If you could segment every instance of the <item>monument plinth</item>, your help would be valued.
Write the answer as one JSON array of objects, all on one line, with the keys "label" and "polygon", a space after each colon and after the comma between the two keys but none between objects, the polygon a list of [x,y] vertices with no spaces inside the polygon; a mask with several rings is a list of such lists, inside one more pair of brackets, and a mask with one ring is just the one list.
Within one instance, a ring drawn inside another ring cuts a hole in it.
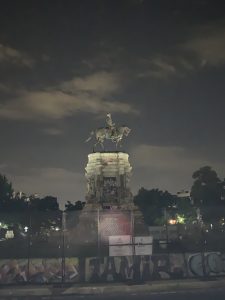
[{"label": "monument plinth", "polygon": [[[98,243],[108,243],[110,236],[130,236],[136,234],[141,235],[146,232],[141,212],[134,206],[132,193],[130,187],[130,181],[132,173],[132,168],[129,159],[128,153],[121,151],[104,151],[104,141],[109,140],[114,144],[113,148],[120,149],[122,140],[129,135],[131,129],[125,125],[121,126],[116,126],[109,113],[106,117],[106,126],[98,128],[92,131],[86,142],[89,142],[92,138],[96,138],[93,147],[93,152],[88,155],[88,161],[85,170],[85,176],[87,181],[86,198],[86,204],[80,217],[80,224],[86,229],[85,237],[90,242],[93,238],[98,239]],[[97,151],[96,147],[101,147],[103,151]]]},{"label": "monument plinth", "polygon": [[106,207],[107,206],[118,208],[118,207],[129,208],[133,205],[133,199],[129,184],[132,172],[132,168],[129,161],[129,156],[127,153],[118,151],[103,151],[101,152],[95,152],[88,155],[88,161],[87,165],[85,169],[86,173],[85,174],[87,181],[87,187],[86,200],[88,205],[93,207],[97,205],[98,206]]}]

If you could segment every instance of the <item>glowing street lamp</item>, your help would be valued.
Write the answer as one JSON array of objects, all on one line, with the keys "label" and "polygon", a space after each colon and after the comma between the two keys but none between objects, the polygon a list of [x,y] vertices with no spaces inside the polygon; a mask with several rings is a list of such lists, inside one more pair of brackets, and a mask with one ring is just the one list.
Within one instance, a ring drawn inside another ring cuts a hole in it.
[{"label": "glowing street lamp", "polygon": [[6,239],[10,239],[14,238],[14,234],[13,230],[7,230],[6,234],[5,235],[5,236]]},{"label": "glowing street lamp", "polygon": [[177,223],[176,219],[171,219],[168,221],[170,225],[175,225]]}]

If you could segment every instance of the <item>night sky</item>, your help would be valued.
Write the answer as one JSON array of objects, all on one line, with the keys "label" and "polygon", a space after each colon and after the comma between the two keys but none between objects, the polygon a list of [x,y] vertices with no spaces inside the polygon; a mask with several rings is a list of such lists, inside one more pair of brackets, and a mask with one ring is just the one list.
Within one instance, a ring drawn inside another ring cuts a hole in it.
[{"label": "night sky", "polygon": [[[111,112],[115,124],[127,124],[132,130],[130,135],[123,143],[123,150],[130,154],[130,161],[133,167],[132,188],[134,193],[142,186],[149,188],[159,188],[174,193],[182,189],[190,189],[192,182],[192,173],[200,167],[206,165],[212,166],[221,178],[225,177],[225,13],[224,1],[188,0],[166,1],[156,0],[62,0],[16,1],[4,0],[0,4],[0,172],[6,175],[13,183],[14,188],[28,193],[38,193],[42,195],[56,195],[61,204],[67,201],[84,200],[85,188],[84,168],[87,162],[87,156],[92,150],[92,143],[84,144],[90,131],[100,126],[104,126],[106,113]],[[107,143],[108,151],[115,148]]]}]

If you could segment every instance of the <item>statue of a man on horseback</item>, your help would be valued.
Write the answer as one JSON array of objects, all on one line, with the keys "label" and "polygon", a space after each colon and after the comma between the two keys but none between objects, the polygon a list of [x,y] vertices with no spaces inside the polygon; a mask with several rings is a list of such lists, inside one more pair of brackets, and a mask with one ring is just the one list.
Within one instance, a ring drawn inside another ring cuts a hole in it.
[{"label": "statue of a man on horseback", "polygon": [[109,112],[106,116],[106,121],[107,127],[105,128],[109,130],[108,131],[107,133],[109,134],[109,138],[108,136],[109,140],[111,138],[113,140],[116,134],[116,127],[114,122],[113,124],[112,118],[110,113]]},{"label": "statue of a man on horseback", "polygon": [[131,130],[131,129],[126,126],[121,126],[117,127],[114,122],[113,124],[112,118],[110,113],[109,112],[106,116],[106,127],[102,127],[97,129],[96,130],[91,132],[90,136],[86,141],[86,142],[90,141],[95,134],[96,142],[94,145],[94,150],[98,144],[100,144],[102,148],[103,150],[104,148],[104,143],[105,139],[108,139],[115,143],[116,143],[116,148],[117,148],[119,144],[121,147],[121,142],[124,136],[128,136]]}]

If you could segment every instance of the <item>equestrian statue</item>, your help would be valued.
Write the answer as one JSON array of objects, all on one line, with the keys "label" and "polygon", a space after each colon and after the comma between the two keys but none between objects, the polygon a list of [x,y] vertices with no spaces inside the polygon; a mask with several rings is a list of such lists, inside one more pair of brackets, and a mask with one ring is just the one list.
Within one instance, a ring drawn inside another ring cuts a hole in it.
[{"label": "equestrian statue", "polygon": [[126,126],[121,126],[117,127],[114,122],[113,124],[112,118],[110,113],[109,112],[106,116],[106,127],[102,127],[98,128],[90,133],[90,137],[85,142],[89,142],[92,138],[94,135],[96,139],[96,143],[94,145],[94,152],[97,145],[98,145],[99,143],[104,151],[104,142],[106,139],[111,141],[116,144],[116,148],[120,145],[121,147],[121,142],[124,137],[124,136],[128,136],[131,130],[131,129]]}]

